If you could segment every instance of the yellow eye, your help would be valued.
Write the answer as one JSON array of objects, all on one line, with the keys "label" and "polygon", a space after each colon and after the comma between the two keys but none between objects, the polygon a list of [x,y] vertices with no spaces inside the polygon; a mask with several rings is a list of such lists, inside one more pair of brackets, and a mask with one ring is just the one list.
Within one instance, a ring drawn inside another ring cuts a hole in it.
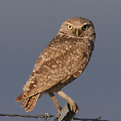
[{"label": "yellow eye", "polygon": [[67,27],[70,31],[73,27],[71,25],[68,25]]},{"label": "yellow eye", "polygon": [[89,25],[87,24],[83,26],[82,29],[84,31],[88,29],[89,27]]}]

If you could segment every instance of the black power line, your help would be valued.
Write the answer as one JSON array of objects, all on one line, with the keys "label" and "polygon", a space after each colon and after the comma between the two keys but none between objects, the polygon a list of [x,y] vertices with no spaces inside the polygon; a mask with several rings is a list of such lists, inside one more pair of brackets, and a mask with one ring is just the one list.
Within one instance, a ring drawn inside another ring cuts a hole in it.
[{"label": "black power line", "polygon": [[32,118],[40,119],[45,118],[43,119],[48,120],[53,117],[55,119],[52,121],[69,121],[73,120],[86,121],[109,121],[107,120],[101,120],[102,117],[101,116],[97,118],[93,119],[95,118],[78,118],[74,117],[78,111],[77,109],[75,113],[71,111],[68,102],[62,109],[60,113],[56,115],[51,115],[47,113],[46,113],[42,115],[29,115],[15,114],[10,114],[0,113],[0,116],[6,116],[13,117],[17,117]]},{"label": "black power line", "polygon": [[[58,120],[57,117],[58,119],[58,115],[51,115],[47,113],[46,113],[42,115],[26,115],[22,114],[24,115],[20,114],[10,114],[0,113],[0,116],[5,116],[14,117],[18,117],[31,118],[41,119],[44,118],[46,120],[48,120],[53,117],[53,118],[57,118],[55,119],[53,120]],[[109,121],[107,120],[101,120],[101,117],[95,119],[93,118],[87,118],[89,119],[83,118],[75,118],[77,117],[73,118],[73,120],[86,121]]]}]

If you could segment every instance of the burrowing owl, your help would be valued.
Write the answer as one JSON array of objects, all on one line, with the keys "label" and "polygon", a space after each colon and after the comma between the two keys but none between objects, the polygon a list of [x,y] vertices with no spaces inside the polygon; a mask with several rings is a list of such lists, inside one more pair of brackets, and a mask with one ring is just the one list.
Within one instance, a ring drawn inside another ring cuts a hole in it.
[{"label": "burrowing owl", "polygon": [[54,92],[55,92],[69,103],[70,107],[70,109],[74,112],[76,111],[77,107],[76,103],[69,97],[63,92],[61,90],[63,87],[70,83],[81,74],[87,65],[89,61],[92,51],[94,47],[95,32],[94,27],[92,22],[84,18],[76,17],[67,20],[63,22],[57,35],[48,45],[40,55],[36,62],[32,72],[28,80],[24,86],[23,89],[25,91],[16,98],[16,102],[23,100],[21,105],[22,107],[26,106],[25,107],[26,112],[32,111],[39,97],[41,97],[43,94],[48,93],[57,107],[58,112],[60,112],[61,108],[54,94]]}]

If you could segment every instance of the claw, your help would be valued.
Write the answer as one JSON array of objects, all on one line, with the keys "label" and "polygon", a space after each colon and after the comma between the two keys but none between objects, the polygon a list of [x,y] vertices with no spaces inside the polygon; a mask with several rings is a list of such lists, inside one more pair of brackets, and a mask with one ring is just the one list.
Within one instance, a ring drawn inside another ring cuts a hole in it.
[{"label": "claw", "polygon": [[76,113],[80,110],[79,109],[76,103],[68,96],[63,92],[62,91],[58,91],[57,94],[63,98],[66,99],[66,100],[69,104],[70,110],[75,113]]},{"label": "claw", "polygon": [[62,107],[60,105],[57,109],[57,110],[59,114],[62,109]]},{"label": "claw", "polygon": [[79,111],[79,109],[77,105],[74,101],[71,101],[69,102],[70,110],[75,113]]}]

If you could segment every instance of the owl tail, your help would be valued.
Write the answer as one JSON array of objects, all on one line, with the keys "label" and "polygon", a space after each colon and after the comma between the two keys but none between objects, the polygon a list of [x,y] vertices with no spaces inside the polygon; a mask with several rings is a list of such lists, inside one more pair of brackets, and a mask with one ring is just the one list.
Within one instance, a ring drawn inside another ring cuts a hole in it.
[{"label": "owl tail", "polygon": [[24,94],[23,93],[16,98],[16,102],[18,102],[22,100],[23,100],[21,104],[21,107],[25,107],[25,111],[28,112],[32,111],[35,106],[37,101],[39,98],[40,97],[43,95],[40,93],[37,94],[28,98],[24,99],[22,98]]}]

